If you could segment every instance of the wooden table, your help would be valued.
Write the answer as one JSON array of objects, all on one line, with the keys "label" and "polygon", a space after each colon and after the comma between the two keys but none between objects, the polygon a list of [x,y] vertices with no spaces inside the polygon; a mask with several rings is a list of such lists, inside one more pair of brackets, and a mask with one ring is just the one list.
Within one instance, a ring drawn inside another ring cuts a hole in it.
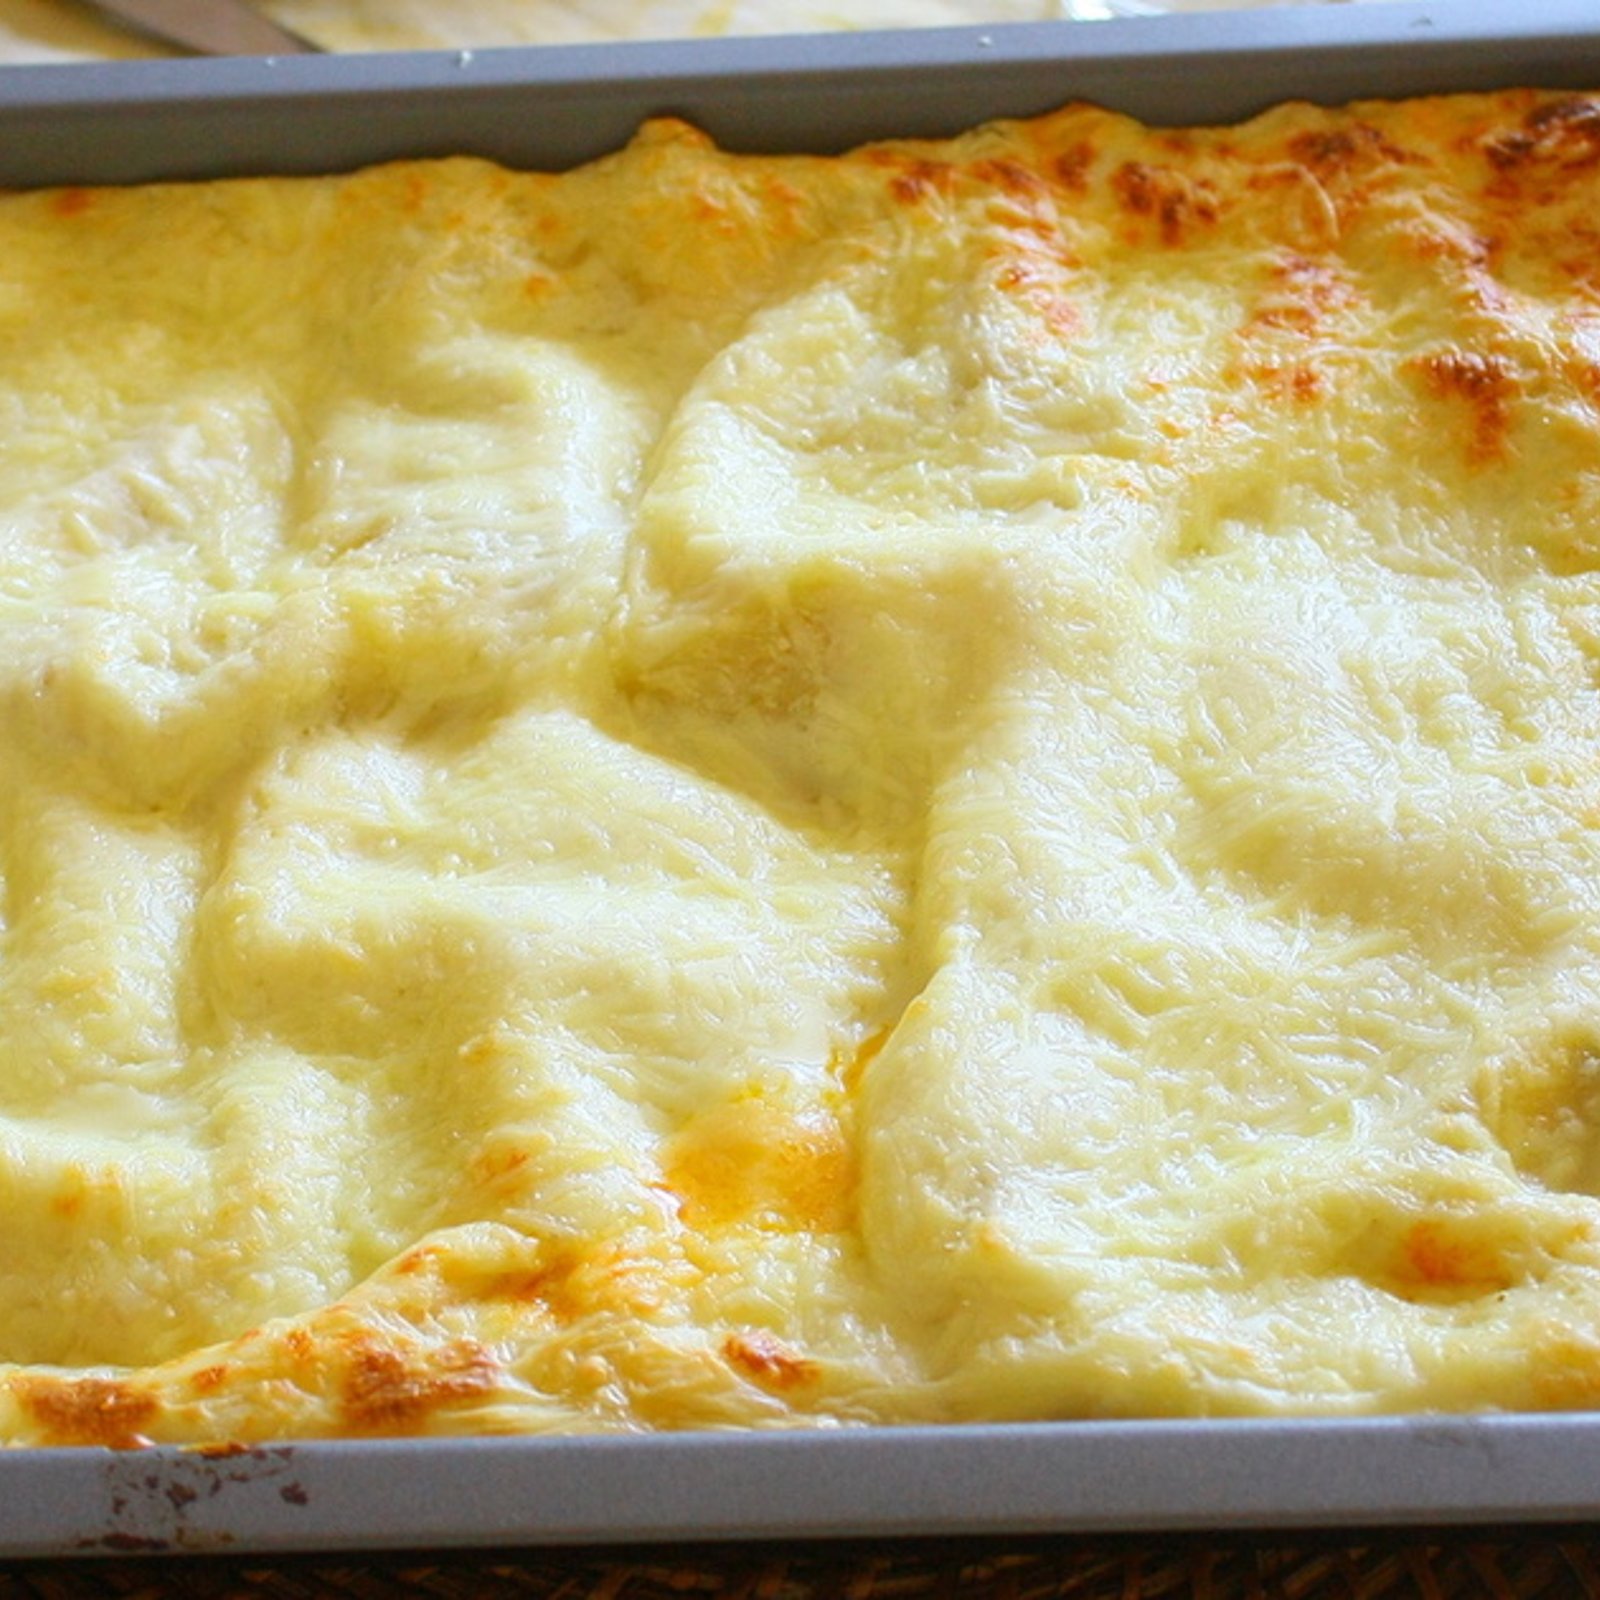
[{"label": "wooden table", "polygon": [[963,1540],[886,1540],[457,1552],[12,1563],[0,1567],[0,1598],[108,1595],[131,1597],[207,1596],[278,1597],[413,1595],[431,1597],[522,1595],[537,1600],[966,1600],[1323,1600],[1509,1600],[1575,1600],[1600,1594],[1599,1523],[1550,1527],[1448,1529]]}]

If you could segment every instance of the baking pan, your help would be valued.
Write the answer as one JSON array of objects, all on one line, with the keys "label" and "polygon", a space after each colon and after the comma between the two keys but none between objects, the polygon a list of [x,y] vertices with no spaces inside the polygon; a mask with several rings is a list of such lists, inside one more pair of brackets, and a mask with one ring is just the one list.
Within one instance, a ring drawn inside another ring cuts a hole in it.
[{"label": "baking pan", "polygon": [[[1600,1513],[1600,1415],[1261,1421],[1082,1423],[677,1436],[307,1443],[234,1450],[0,1451],[0,1554],[498,1544],[606,1540],[1564,1519]],[[949,134],[985,118],[1037,113],[1071,99],[1091,99],[1161,124],[1234,120],[1288,97],[1329,101],[1511,86],[1600,87],[1600,22],[1587,0],[1545,0],[1490,17],[1466,0],[1435,5],[1383,5],[904,33],[410,55],[10,68],[0,73],[0,183],[12,186],[341,170],[379,159],[462,152],[555,169],[617,147],[644,116],[669,111],[697,121],[730,148],[830,151],[876,136]]]},{"label": "baking pan", "polygon": [[77,1451],[0,1453],[0,1549],[17,1556],[606,1542],[641,1540],[1014,1532],[1457,1521],[1492,1522],[1593,1517],[1600,1472],[1600,1422],[1584,1417],[1505,1418],[1466,1420],[1097,1423],[618,1438],[322,1443],[227,1452]]},{"label": "baking pan", "polygon": [[1589,0],[1539,0],[1506,8],[1445,0],[1435,5],[1367,5],[1191,15],[1089,24],[1051,23],[904,32],[387,55],[169,61],[10,68],[0,80],[0,184],[11,186],[340,170],[396,157],[468,153],[522,165],[563,168],[619,147],[647,115],[671,111],[699,124],[729,149],[832,152],[875,137],[952,135],[987,117],[1036,115],[1072,98],[1096,101],[1157,124],[1234,121],[1293,97],[1326,102],[1512,86],[1593,87],[1600,81],[1600,19]]}]

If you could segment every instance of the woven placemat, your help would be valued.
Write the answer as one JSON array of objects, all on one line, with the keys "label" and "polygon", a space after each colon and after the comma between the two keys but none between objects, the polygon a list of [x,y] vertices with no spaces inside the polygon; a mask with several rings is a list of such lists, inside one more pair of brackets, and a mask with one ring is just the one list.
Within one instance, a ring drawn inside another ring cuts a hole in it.
[{"label": "woven placemat", "polygon": [[953,1541],[901,1540],[522,1551],[13,1563],[0,1568],[0,1598],[111,1595],[133,1599],[220,1595],[285,1600],[327,1596],[530,1597],[542,1600],[1024,1600],[1453,1600],[1578,1600],[1600,1596],[1600,1525],[1579,1527],[1247,1536],[1191,1536]]}]

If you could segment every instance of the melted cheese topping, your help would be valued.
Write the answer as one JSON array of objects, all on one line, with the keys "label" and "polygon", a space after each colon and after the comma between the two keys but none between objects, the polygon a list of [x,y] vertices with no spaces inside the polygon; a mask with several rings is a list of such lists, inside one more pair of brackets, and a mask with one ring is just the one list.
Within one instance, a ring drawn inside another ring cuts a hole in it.
[{"label": "melted cheese topping", "polygon": [[1326,111],[1288,106],[1240,129],[1159,134],[1094,109],[833,160],[733,158],[668,122],[613,159],[557,179],[453,160],[330,179],[13,196],[0,211],[0,1360],[0,1437],[63,1442],[941,1419],[1589,1405],[1600,1383],[1600,102],[1527,93]]}]

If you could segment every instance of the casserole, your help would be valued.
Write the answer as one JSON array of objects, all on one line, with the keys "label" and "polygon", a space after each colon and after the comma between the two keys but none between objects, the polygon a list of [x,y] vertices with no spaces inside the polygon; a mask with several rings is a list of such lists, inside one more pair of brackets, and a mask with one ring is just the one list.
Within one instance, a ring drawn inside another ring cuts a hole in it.
[{"label": "casserole", "polygon": [[[1114,1428],[1103,1434],[1090,1424],[1065,1425],[1059,1428],[1047,1424],[1016,1437],[979,1429],[953,1438],[936,1431],[927,1433],[906,1432],[881,1436],[869,1448],[862,1445],[853,1437],[827,1441],[827,1447],[837,1450],[841,1458],[867,1464],[872,1451],[892,1447],[891,1460],[906,1462],[914,1473],[923,1469],[912,1464],[941,1458],[939,1452],[954,1450],[958,1458],[965,1451],[974,1464],[982,1459],[985,1439],[997,1442],[1001,1447],[1016,1451],[1018,1460],[1029,1459],[1029,1453],[1056,1440],[1061,1449],[1070,1453],[1073,1448],[1089,1453],[1097,1439],[1112,1453],[1107,1460],[1116,1461],[1118,1451],[1133,1451],[1135,1460],[1139,1449],[1172,1448],[1174,1439],[1205,1439],[1208,1445],[1220,1450],[1237,1449],[1255,1454],[1244,1458],[1258,1463],[1270,1457],[1274,1439],[1286,1448],[1319,1448],[1330,1452],[1325,1470],[1309,1474],[1323,1505],[1333,1514],[1334,1490],[1334,1462],[1337,1457],[1337,1441],[1388,1439],[1394,1443],[1380,1447],[1393,1450],[1397,1460],[1405,1459],[1407,1450],[1415,1451],[1419,1446],[1436,1449],[1442,1440],[1467,1440],[1482,1444],[1497,1440],[1508,1454],[1529,1436],[1544,1441],[1560,1441],[1568,1437],[1558,1425],[1536,1423],[1484,1422],[1480,1423],[1454,1423],[1442,1429],[1435,1425],[1405,1424],[1367,1434],[1359,1424],[1347,1433],[1325,1432],[1310,1424],[1280,1436],[1244,1427],[1214,1435],[1209,1427],[1174,1434],[1162,1431],[1165,1425],[1151,1424],[1121,1432]],[[195,1486],[173,1478],[165,1486],[173,1491],[162,1496],[168,1503],[190,1505],[198,1498],[222,1500],[227,1491],[221,1486],[238,1480],[241,1485],[275,1482],[279,1501],[286,1506],[304,1506],[315,1498],[307,1486],[309,1477],[284,1481],[284,1464],[290,1461],[303,1464],[319,1447],[286,1447],[290,1452],[287,1456],[275,1450],[219,1458],[234,1463],[215,1480],[219,1486],[214,1494],[201,1495]],[[660,109],[660,99],[664,92],[687,97],[683,104],[700,120],[714,123],[719,114],[719,106],[707,80],[697,84],[680,82],[667,86],[658,80],[635,81],[619,80],[605,85],[607,95],[615,99],[619,82],[625,91],[636,95],[657,97],[654,109]],[[686,1440],[676,1442],[689,1480],[697,1473],[714,1473],[713,1463],[740,1460],[738,1451],[756,1447],[755,1441],[740,1441],[736,1450],[731,1444]],[[998,52],[1000,61],[1014,68],[1022,60],[1037,68],[1041,58],[1028,58],[1027,51],[1039,42],[1035,37],[1018,38],[1010,61],[1003,46],[1009,43],[1002,35],[991,33],[967,40],[950,37],[934,41],[929,48],[935,53],[967,44],[976,49]],[[667,1458],[653,1448],[624,1454],[567,1442],[560,1460],[572,1463],[587,1461],[597,1473],[604,1463],[659,1462]],[[1159,65],[1175,76],[1181,75],[1184,64],[1181,45],[1185,38],[1190,45],[1216,43],[1217,35],[1188,26],[1187,35],[1174,32],[1162,36],[1163,42],[1174,48],[1155,57]],[[535,1465],[541,1458],[541,1452],[529,1445],[503,1455],[485,1445],[477,1459],[501,1471],[536,1470]],[[392,1472],[397,1458],[378,1447],[336,1447],[330,1449],[347,1451],[339,1459],[343,1467],[359,1473],[358,1462],[388,1462],[387,1470]],[[815,1471],[819,1459],[815,1452],[821,1445],[809,1443],[802,1446],[785,1445],[758,1459],[771,1461],[771,1478],[775,1483],[779,1477],[785,1449],[793,1451],[795,1460],[805,1459],[808,1463],[807,1472]],[[1133,1521],[1176,1514],[1180,1517],[1206,1515],[1196,1497],[1189,1511],[1173,1512],[1171,1508],[1152,1510],[1148,1504],[1141,1506],[1128,1505],[1124,1509],[1126,1520]],[[266,112],[269,116],[282,107],[275,90],[255,94],[244,92],[239,104],[245,111]],[[1326,75],[1331,65],[1329,56],[1309,48],[1302,55],[1285,52],[1281,59],[1287,67],[1320,68]],[[707,1531],[717,1530],[736,1531],[727,1521],[727,1512],[720,1514],[708,1508],[705,1517],[694,1517],[694,1525]],[[1034,1519],[1035,1511],[1016,1500],[1011,1513],[1011,1526],[1042,1526]],[[1515,39],[1496,56],[1494,70],[1501,73],[1511,71],[1515,63],[1516,44]],[[1425,50],[1416,54],[1407,65],[1425,75],[1429,67],[1439,68],[1441,62]],[[572,1513],[568,1510],[566,1525],[547,1528],[534,1526],[519,1530],[522,1537],[538,1536],[543,1533],[558,1537],[571,1523]],[[114,157],[121,162],[134,163],[148,158],[127,143],[120,143]],[[824,1516],[811,1521],[803,1520],[797,1526],[820,1531],[844,1531]],[[1249,1496],[1240,1493],[1238,1515],[1261,1521],[1259,1507],[1248,1504]],[[1529,29],[1530,49],[1548,49],[1551,36]],[[186,1457],[184,1471],[196,1470],[196,1461],[207,1461],[209,1470],[217,1470],[217,1457]],[[813,89],[836,90],[837,79],[814,76],[808,85]],[[1287,1497],[1279,1512],[1285,1519],[1308,1514],[1302,1505],[1298,1510]],[[1463,1493],[1459,1507],[1461,1515],[1473,1514],[1478,1504],[1471,1494]],[[1113,38],[1108,42],[1102,39],[1102,64],[1116,62],[1113,46],[1118,42]],[[1270,54],[1273,29],[1256,34],[1257,43],[1262,51]],[[314,1533],[315,1517],[307,1515],[300,1522],[302,1535],[317,1538],[321,1536]],[[911,1513],[912,1520],[907,1524],[892,1520],[879,1525],[900,1530],[921,1525],[916,1520],[918,1513]],[[1068,94],[1080,91],[1077,82],[1065,83],[1057,80],[1055,98],[1062,98],[1062,89]],[[438,70],[438,64],[422,63],[400,68],[402,77],[408,71]],[[446,1460],[449,1453],[430,1444],[426,1448],[430,1460]],[[1066,1480],[1049,1475],[1046,1479],[1057,1494],[1065,1492]],[[123,176],[154,176],[148,168],[140,172],[134,164],[123,170]],[[40,78],[34,86],[49,93],[62,86]],[[485,1536],[470,1529],[458,1528],[453,1536],[463,1538]],[[628,1526],[609,1528],[613,1536],[623,1536],[636,1530]],[[1548,1508],[1554,1514],[1570,1502],[1560,1501],[1553,1496]],[[85,166],[80,175],[100,179],[104,172]],[[963,1521],[962,1526],[1000,1526],[1005,1522],[989,1523],[981,1521]],[[163,1534],[124,1532],[123,1537],[167,1537]],[[1361,64],[1373,68],[1381,67],[1381,54]],[[1067,1522],[1074,1520],[1075,1513],[1063,1508],[1058,1515]],[[1085,1504],[1075,1515],[1092,1519],[1094,1514]],[[752,55],[744,58],[740,64],[747,66],[758,65],[758,59]],[[743,90],[752,87],[752,80],[747,76],[737,80]],[[258,1470],[243,1465],[246,1460],[267,1463]],[[473,135],[463,133],[460,144],[471,147]],[[126,1505],[130,1500],[125,1484],[118,1498]],[[1509,1514],[1513,1502],[1508,1500],[1502,1505],[1500,1514]],[[1187,66],[1197,69],[1200,56],[1190,57]],[[1574,70],[1575,62],[1569,58],[1563,65],[1563,70]],[[579,1529],[574,1536],[593,1535],[593,1529]],[[582,70],[582,61],[569,61],[568,66]],[[1512,1486],[1502,1486],[1502,1492],[1513,1494],[1518,1490]],[[981,1511],[969,1509],[968,1517],[982,1517]],[[306,69],[321,68],[324,63],[306,63]],[[880,1481],[889,1481],[897,1475],[891,1471],[886,1479],[880,1474]],[[613,67],[626,66],[625,62],[613,61],[607,64]],[[972,1507],[982,1506],[982,1498],[970,1502]],[[1129,34],[1130,43],[1138,44],[1138,36]],[[1274,85],[1292,92],[1292,79],[1290,85]],[[1524,81],[1532,81],[1527,74],[1517,74]],[[1418,26],[1414,15],[1409,21],[1410,26]],[[363,153],[356,159],[367,160],[371,156]],[[1155,44],[1155,35],[1148,35],[1151,46]],[[469,70],[469,61],[457,70]],[[957,1479],[961,1476],[961,1469],[953,1469]],[[271,159],[275,167],[279,159],[276,154]],[[1190,74],[1191,80],[1199,74],[1194,69]],[[689,1463],[700,1463],[692,1472]],[[1380,1508],[1373,1506],[1373,1514],[1379,1514]],[[1174,1457],[1181,1456],[1182,1450],[1175,1450]],[[1097,1485],[1107,1480],[1097,1476]],[[350,107],[348,102],[342,107],[347,113]],[[281,64],[276,70],[281,73],[285,70]],[[1462,42],[1458,39],[1454,43],[1458,48]],[[440,1537],[452,1537],[448,1531]],[[1191,115],[1181,120],[1195,120]],[[947,1487],[950,1480],[941,1479]],[[859,1530],[862,1524],[851,1525]],[[696,96],[706,97],[697,102]]]}]

